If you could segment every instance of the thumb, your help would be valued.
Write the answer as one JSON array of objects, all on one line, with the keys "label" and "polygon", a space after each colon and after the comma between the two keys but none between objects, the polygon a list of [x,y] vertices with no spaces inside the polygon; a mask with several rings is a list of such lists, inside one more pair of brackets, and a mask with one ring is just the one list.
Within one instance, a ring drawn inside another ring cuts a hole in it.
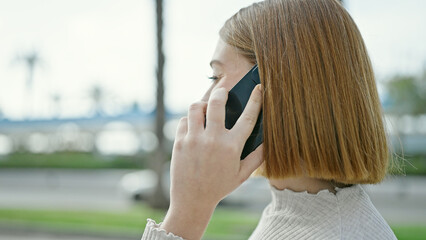
[{"label": "thumb", "polygon": [[256,148],[256,150],[249,154],[245,159],[241,161],[240,165],[240,169],[239,176],[241,180],[241,182],[243,182],[248,179],[253,172],[262,164],[263,160],[263,144],[262,144]]}]

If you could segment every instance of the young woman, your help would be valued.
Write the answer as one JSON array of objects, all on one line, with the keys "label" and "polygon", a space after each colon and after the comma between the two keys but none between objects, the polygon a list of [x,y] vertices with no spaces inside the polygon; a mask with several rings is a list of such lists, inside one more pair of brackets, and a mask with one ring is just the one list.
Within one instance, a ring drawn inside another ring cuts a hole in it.
[{"label": "young woman", "polygon": [[[375,208],[359,184],[380,182],[385,176],[389,156],[381,109],[372,68],[362,37],[353,20],[342,6],[335,0],[267,0],[242,9],[228,20],[220,31],[220,38],[211,63],[214,83],[201,101],[191,105],[187,117],[181,119],[176,135],[171,164],[171,201],[169,210],[163,222],[158,224],[149,219],[142,239],[201,239],[213,212],[219,201],[245,181],[254,172],[269,179],[272,196],[272,201],[265,209],[258,225],[249,239],[396,239],[391,229]],[[232,129],[227,130],[224,124],[227,93],[256,63],[258,67],[261,83],[253,91],[246,109]],[[242,161],[240,157],[245,142],[253,128],[261,108],[263,112],[264,143]]]}]

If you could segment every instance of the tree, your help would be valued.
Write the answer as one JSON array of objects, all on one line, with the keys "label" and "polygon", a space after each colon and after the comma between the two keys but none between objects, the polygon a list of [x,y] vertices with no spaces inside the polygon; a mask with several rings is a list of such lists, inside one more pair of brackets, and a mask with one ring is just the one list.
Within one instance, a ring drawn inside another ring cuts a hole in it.
[{"label": "tree", "polygon": [[26,85],[27,89],[31,90],[33,86],[34,74],[35,67],[39,64],[41,60],[38,52],[34,50],[31,51],[26,53],[20,56],[18,56],[17,60],[23,62],[25,65],[27,69],[27,76]]},{"label": "tree", "polygon": [[18,56],[15,61],[22,62],[25,66],[27,69],[26,90],[26,92],[24,102],[26,102],[27,106],[26,112],[27,111],[28,111],[27,115],[31,115],[32,110],[33,98],[32,100],[33,95],[34,73],[35,69],[37,65],[40,65],[41,60],[40,56],[38,52],[34,50],[33,50]]},{"label": "tree", "polygon": [[165,123],[164,87],[164,69],[165,57],[163,51],[163,0],[156,0],[156,22],[157,30],[156,28],[157,44],[157,67],[156,72],[157,84],[156,107],[156,117],[155,132],[158,139],[158,146],[154,154],[154,158],[152,164],[153,170],[157,173],[158,179],[156,188],[154,194],[149,200],[150,205],[155,208],[168,208],[169,202],[164,194],[163,185],[163,166],[166,161],[165,146],[165,139],[163,131]]},{"label": "tree", "polygon": [[397,75],[392,78],[387,84],[387,89],[390,100],[390,105],[387,112],[393,115],[420,115],[426,113],[426,69],[423,74],[419,77],[414,76],[410,75]]},{"label": "tree", "polygon": [[91,99],[93,103],[93,106],[96,117],[97,116],[103,115],[104,112],[103,109],[105,102],[106,98],[105,94],[106,96],[105,90],[99,85],[94,85],[89,91],[89,96]]},{"label": "tree", "polygon": [[60,114],[61,105],[61,101],[62,99],[60,94],[59,93],[55,93],[50,96],[50,98],[52,105],[52,111],[53,115],[55,118],[59,118]]},{"label": "tree", "polygon": [[[395,122],[395,126],[396,134],[399,138],[401,142],[400,149],[397,147],[396,151],[403,153],[405,138],[405,133],[401,130],[406,127],[403,123],[403,117],[407,115],[410,116],[418,116],[426,113],[426,68],[420,76],[408,75],[396,75],[387,82],[386,86],[388,97],[387,102],[385,109],[388,114],[392,116]],[[418,127],[414,126],[415,130]]]}]

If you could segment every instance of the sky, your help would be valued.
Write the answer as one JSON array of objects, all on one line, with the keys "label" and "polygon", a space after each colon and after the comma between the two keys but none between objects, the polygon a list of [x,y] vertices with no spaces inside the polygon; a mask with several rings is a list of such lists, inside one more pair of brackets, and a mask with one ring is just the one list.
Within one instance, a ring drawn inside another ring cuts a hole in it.
[{"label": "sky", "polygon": [[[101,86],[105,95],[105,111],[109,114],[116,114],[136,101],[143,110],[152,110],[155,104],[155,77],[156,55],[154,1],[150,0],[13,0],[0,0],[0,110],[8,119],[37,118],[47,118],[57,115],[61,117],[80,117],[93,113],[94,109],[90,94],[95,85]],[[209,65],[218,37],[218,32],[223,23],[238,10],[254,2],[249,0],[231,0],[200,1],[194,0],[165,0],[164,23],[164,49],[166,57],[165,76],[167,107],[174,111],[185,111],[192,102],[199,100],[211,82],[206,78],[212,73]],[[345,0],[345,6],[357,24],[366,43],[377,76],[380,93],[383,91],[383,81],[397,73],[418,73],[426,64],[426,13],[426,1],[418,0]],[[26,89],[25,82],[27,77],[26,66],[19,57],[34,50],[38,52],[41,60],[35,69],[33,89]],[[52,100],[55,95],[60,97],[60,101],[56,103]]]}]

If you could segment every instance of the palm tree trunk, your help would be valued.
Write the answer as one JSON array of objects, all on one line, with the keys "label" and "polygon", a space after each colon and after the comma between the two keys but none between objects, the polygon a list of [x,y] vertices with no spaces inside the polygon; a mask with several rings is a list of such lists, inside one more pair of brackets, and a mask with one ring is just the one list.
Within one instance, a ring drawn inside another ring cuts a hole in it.
[{"label": "palm tree trunk", "polygon": [[168,200],[164,193],[163,188],[162,179],[163,171],[163,167],[166,160],[164,135],[163,130],[165,122],[164,90],[164,69],[165,57],[163,51],[163,0],[156,0],[156,18],[157,34],[156,32],[157,40],[157,61],[156,78],[157,76],[156,117],[155,130],[158,141],[158,146],[153,157],[152,161],[152,165],[153,169],[157,174],[158,178],[157,185],[156,189],[153,195],[149,200],[150,207],[159,208],[167,208],[169,204]]}]

